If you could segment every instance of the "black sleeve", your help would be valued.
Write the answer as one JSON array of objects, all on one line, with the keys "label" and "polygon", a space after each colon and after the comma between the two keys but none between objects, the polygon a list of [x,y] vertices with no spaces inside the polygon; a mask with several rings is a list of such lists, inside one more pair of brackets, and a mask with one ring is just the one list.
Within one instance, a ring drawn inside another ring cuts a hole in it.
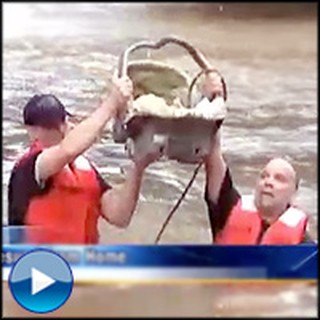
[{"label": "black sleeve", "polygon": [[92,165],[92,167],[94,170],[96,174],[100,187],[101,191],[101,195],[106,191],[112,188],[111,185],[108,184],[101,175],[96,168]]},{"label": "black sleeve", "polygon": [[209,198],[208,189],[206,185],[205,192],[205,200],[207,204],[210,224],[213,240],[221,229],[222,230],[231,211],[238,201],[240,197],[239,193],[233,185],[233,183],[229,169],[227,168],[226,172],[221,188],[217,202],[215,203]]},{"label": "black sleeve", "polygon": [[44,186],[40,186],[35,179],[35,163],[37,158],[41,151],[39,151],[18,163],[13,169],[10,178],[8,188],[8,220],[9,225],[24,225],[24,218],[31,198],[37,195],[41,195],[47,193],[50,188],[52,184],[50,177],[46,182]]},{"label": "black sleeve", "polygon": [[314,244],[316,243],[313,238],[308,231],[305,231],[304,237],[302,242],[303,244],[307,243]]}]

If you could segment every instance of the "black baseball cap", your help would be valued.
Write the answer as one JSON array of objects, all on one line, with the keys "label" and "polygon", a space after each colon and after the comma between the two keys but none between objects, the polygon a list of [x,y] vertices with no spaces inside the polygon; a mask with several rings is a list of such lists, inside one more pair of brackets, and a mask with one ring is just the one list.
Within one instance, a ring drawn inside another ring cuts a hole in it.
[{"label": "black baseball cap", "polygon": [[61,124],[65,122],[67,116],[73,116],[65,108],[63,104],[54,95],[50,94],[43,94],[39,95],[34,95],[28,102],[25,106],[23,112],[23,120],[25,125],[34,126],[38,126],[43,127],[49,129],[57,128]]}]

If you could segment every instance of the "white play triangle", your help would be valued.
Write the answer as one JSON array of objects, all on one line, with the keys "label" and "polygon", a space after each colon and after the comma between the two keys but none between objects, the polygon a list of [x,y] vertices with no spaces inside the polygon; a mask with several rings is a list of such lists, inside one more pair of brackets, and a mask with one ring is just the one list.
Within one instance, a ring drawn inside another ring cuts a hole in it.
[{"label": "white play triangle", "polygon": [[48,287],[56,282],[56,280],[55,280],[43,273],[37,269],[36,268],[32,268],[31,272],[32,282],[32,295],[34,295]]}]

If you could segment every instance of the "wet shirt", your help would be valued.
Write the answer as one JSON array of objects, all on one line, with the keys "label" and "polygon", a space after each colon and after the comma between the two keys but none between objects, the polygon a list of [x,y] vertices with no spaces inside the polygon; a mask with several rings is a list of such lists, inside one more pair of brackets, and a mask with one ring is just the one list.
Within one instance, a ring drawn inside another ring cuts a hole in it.
[{"label": "wet shirt", "polygon": [[[9,182],[8,191],[8,225],[24,225],[24,218],[28,208],[31,199],[36,196],[43,195],[49,192],[52,185],[52,178],[47,179],[44,185],[40,185],[35,178],[35,166],[36,160],[41,151],[38,152],[31,155],[19,163],[13,168]],[[108,184],[107,184],[97,170],[93,166],[101,189],[101,194],[112,187]]]},{"label": "wet shirt", "polygon": [[[241,196],[237,189],[235,187],[233,183],[229,168],[227,168],[225,176],[222,184],[217,202],[215,204],[210,198],[208,193],[208,189],[206,186],[205,193],[205,200],[207,205],[209,218],[213,239],[214,240],[219,231],[223,229],[230,214],[233,208],[237,203]],[[270,225],[267,221],[263,220],[262,223],[262,231],[259,238],[261,239],[266,231]],[[313,242],[311,236],[306,231],[303,242]]]}]

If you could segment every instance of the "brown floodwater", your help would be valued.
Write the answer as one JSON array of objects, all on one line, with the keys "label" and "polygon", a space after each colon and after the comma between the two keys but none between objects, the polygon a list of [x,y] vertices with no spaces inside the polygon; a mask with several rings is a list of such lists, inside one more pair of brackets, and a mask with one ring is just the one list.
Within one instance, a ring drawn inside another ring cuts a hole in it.
[{"label": "brown floodwater", "polygon": [[[71,112],[84,115],[95,109],[101,92],[109,85],[111,76],[117,65],[119,55],[128,45],[141,40],[157,40],[164,36],[175,35],[185,39],[198,48],[225,77],[229,91],[228,114],[222,129],[223,150],[238,189],[243,193],[252,192],[259,169],[273,156],[285,156],[292,161],[302,179],[297,201],[311,216],[310,231],[317,239],[317,27],[316,4],[286,4],[251,5],[221,4],[74,3],[19,3],[13,4],[5,3],[3,16],[3,223],[6,223],[6,191],[9,175],[15,160],[28,143],[21,122],[21,111],[26,101],[35,93],[48,92],[56,94]],[[52,315],[67,316],[140,316],[144,315],[239,316],[317,316],[317,288],[304,283],[287,284],[141,285],[100,285],[76,286],[69,301]],[[160,161],[151,165],[146,171],[137,210],[128,229],[119,230],[102,222],[99,226],[102,244],[129,243],[153,243],[163,221],[191,178],[195,166],[165,161]],[[210,233],[206,208],[203,198],[205,173],[201,170],[186,198],[163,234],[162,243],[210,243]],[[123,145],[114,143],[107,133],[104,138],[88,151],[88,156],[94,161],[110,184],[118,184],[123,178],[121,169],[129,163]],[[191,75],[198,71],[198,67],[181,48],[175,47],[152,53],[152,57],[169,63]],[[4,315],[28,316],[13,300],[4,283]]]}]

